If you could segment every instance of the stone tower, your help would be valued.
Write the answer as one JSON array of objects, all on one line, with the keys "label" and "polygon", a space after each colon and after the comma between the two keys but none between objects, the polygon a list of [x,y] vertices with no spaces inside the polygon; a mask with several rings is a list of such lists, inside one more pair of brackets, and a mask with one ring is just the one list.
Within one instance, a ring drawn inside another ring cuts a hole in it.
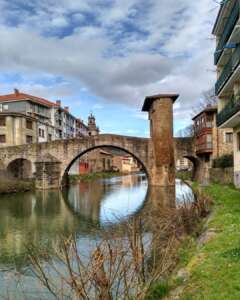
[{"label": "stone tower", "polygon": [[100,131],[99,132],[99,128],[96,125],[96,120],[93,114],[91,113],[89,117],[88,118],[88,130],[89,136],[93,136],[98,135]]},{"label": "stone tower", "polygon": [[150,180],[151,180],[150,184],[154,186],[161,186],[166,187],[175,185],[175,167],[174,150],[173,127],[173,103],[175,102],[179,95],[171,94],[162,94],[146,97],[142,110],[149,113],[150,127],[151,141],[150,141],[152,148],[152,157],[148,157],[152,163]]}]

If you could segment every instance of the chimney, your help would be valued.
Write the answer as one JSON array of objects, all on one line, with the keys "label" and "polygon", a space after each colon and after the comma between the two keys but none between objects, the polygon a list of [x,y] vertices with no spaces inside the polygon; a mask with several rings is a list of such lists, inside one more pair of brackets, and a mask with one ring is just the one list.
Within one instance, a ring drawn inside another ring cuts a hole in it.
[{"label": "chimney", "polygon": [[69,112],[69,107],[67,106],[65,106],[64,109],[66,112]]},{"label": "chimney", "polygon": [[15,88],[14,91],[14,93],[17,97],[19,94],[19,90]]},{"label": "chimney", "polygon": [[56,103],[57,106],[61,107],[61,100],[57,100]]}]

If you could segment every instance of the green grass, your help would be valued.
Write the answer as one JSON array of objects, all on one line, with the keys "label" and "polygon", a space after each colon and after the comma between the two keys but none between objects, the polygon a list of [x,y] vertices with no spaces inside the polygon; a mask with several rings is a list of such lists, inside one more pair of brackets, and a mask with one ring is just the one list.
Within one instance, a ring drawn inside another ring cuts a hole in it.
[{"label": "green grass", "polygon": [[0,178],[0,194],[7,194],[21,192],[25,192],[33,189],[34,187],[33,182],[29,181],[29,182],[22,181],[11,179]]},{"label": "green grass", "polygon": [[189,181],[187,180],[191,181],[192,179],[192,172],[190,171],[177,171],[176,173],[176,177],[184,181]]},{"label": "green grass", "polygon": [[171,288],[167,282],[161,282],[153,285],[149,293],[146,297],[145,299],[148,300],[158,300],[162,299],[169,294]]},{"label": "green grass", "polygon": [[71,175],[69,176],[70,182],[75,183],[73,182],[85,181],[89,181],[102,178],[109,178],[117,176],[121,176],[122,174],[119,172],[100,172],[96,173],[91,173],[83,175]]},{"label": "green grass", "polygon": [[216,236],[203,247],[199,250],[195,249],[196,252],[187,265],[187,268],[190,273],[190,278],[182,295],[181,300],[195,299],[218,300],[233,300],[240,299],[240,192],[231,187],[226,187],[218,185],[213,185],[205,189],[206,193],[211,196],[215,203],[213,216],[207,227],[216,229]]}]

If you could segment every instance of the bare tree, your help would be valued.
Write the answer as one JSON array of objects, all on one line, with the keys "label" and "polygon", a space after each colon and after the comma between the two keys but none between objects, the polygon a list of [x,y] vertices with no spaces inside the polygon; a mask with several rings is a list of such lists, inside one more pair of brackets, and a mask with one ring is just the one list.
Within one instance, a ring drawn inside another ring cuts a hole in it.
[{"label": "bare tree", "polygon": [[193,124],[190,125],[182,129],[177,132],[177,137],[183,137],[181,138],[189,137],[193,137],[194,135],[194,129]]},{"label": "bare tree", "polygon": [[215,96],[215,92],[214,88],[212,88],[210,89],[202,92],[202,95],[196,107],[193,107],[193,116],[196,115],[203,110],[208,106],[216,106],[218,101],[218,99],[216,95]]}]

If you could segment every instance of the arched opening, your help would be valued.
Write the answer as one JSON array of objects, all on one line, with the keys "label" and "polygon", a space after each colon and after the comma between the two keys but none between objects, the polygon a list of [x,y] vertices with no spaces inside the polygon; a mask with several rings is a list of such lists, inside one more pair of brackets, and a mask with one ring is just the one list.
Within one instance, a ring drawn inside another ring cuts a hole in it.
[{"label": "arched opening", "polygon": [[[100,145],[85,150],[78,155],[71,161],[69,165],[66,169],[63,176],[62,181],[62,185],[66,184],[69,173],[73,174],[77,172],[84,174],[88,172],[93,172],[95,173],[104,171],[109,172],[122,171],[127,173],[128,171],[133,173],[140,171],[144,172],[149,179],[148,170],[142,161],[136,155],[125,149],[117,146],[107,145]],[[129,164],[123,164],[122,165],[123,170],[118,170],[122,168],[119,163],[119,159],[114,158],[123,158],[130,157],[132,158],[129,162]],[[130,163],[131,167],[131,171],[129,165]]]},{"label": "arched opening", "polygon": [[148,172],[145,166],[141,160],[133,154],[126,150],[118,147],[105,145],[91,148],[84,151],[74,158],[66,169],[63,178],[63,185],[67,186],[64,192],[64,198],[70,208],[81,217],[83,217],[99,224],[112,223],[123,220],[126,217],[133,214],[141,208],[145,202],[148,188]]},{"label": "arched opening", "polygon": [[191,180],[195,180],[196,179],[198,175],[197,175],[199,167],[199,162],[197,158],[192,156],[184,156],[182,157],[177,159],[176,162],[176,171],[177,177],[187,180],[187,179]]},{"label": "arched opening", "polygon": [[32,177],[32,164],[30,160],[20,158],[18,159],[13,160],[15,161],[10,162],[7,168],[7,173],[8,177],[16,179],[26,180],[27,179],[31,179]]}]

